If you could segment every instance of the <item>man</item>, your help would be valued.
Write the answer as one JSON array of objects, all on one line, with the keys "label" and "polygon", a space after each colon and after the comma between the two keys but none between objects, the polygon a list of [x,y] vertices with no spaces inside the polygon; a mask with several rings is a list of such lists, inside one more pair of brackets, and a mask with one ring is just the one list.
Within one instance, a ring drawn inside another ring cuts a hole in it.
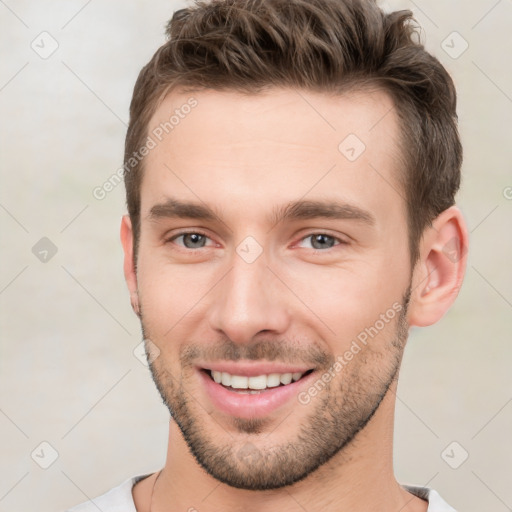
[{"label": "man", "polygon": [[438,321],[453,303],[463,280],[468,235],[462,215],[453,202],[459,185],[462,154],[456,123],[456,96],[452,81],[440,63],[417,42],[409,12],[383,13],[372,0],[213,0],[176,12],[168,26],[168,40],[141,71],[134,90],[125,153],[125,179],[129,215],[122,218],[121,237],[125,255],[124,270],[134,311],[140,318],[153,379],[171,414],[167,460],[161,471],[132,478],[98,499],[74,508],[73,512],[102,511],[323,511],[437,512],[453,510],[434,490],[398,484],[393,474],[392,451],[394,405],[399,369],[410,326],[428,326]]}]

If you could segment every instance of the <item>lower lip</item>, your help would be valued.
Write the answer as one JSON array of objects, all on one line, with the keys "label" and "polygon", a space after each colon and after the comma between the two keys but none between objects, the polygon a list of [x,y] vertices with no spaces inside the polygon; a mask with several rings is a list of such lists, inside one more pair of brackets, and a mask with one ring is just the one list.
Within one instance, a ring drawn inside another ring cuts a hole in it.
[{"label": "lower lip", "polygon": [[311,373],[295,382],[282,386],[266,389],[257,394],[241,393],[235,391],[231,391],[227,388],[217,383],[204,371],[199,371],[205,390],[211,401],[219,410],[231,416],[248,419],[251,418],[258,418],[266,416],[297,397],[300,391],[310,380],[314,376],[315,372]]}]

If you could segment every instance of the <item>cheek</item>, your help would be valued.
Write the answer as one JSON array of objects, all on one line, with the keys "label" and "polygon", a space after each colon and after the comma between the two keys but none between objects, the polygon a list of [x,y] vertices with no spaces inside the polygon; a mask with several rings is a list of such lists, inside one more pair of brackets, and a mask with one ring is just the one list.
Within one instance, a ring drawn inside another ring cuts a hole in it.
[{"label": "cheek", "polygon": [[212,270],[204,268],[200,269],[198,265],[171,265],[167,262],[160,262],[150,257],[140,257],[138,271],[139,297],[145,326],[155,339],[178,338],[185,329],[197,323],[200,316],[204,316],[204,305],[209,292],[215,282]]},{"label": "cheek", "polygon": [[[334,354],[340,354],[349,348],[352,341],[373,327],[382,315],[393,309],[393,305],[400,301],[407,285],[405,272],[401,271],[392,257],[379,251],[380,257],[348,261],[335,266],[315,265],[301,260],[279,261],[270,262],[274,271],[285,284],[278,281],[267,283],[274,289],[273,298],[276,307],[286,308],[290,315],[292,325],[299,330],[306,329],[316,333],[317,338],[324,340],[326,350]],[[160,341],[162,351],[166,346],[175,353],[178,343],[201,331],[210,329],[205,322],[213,300],[223,286],[222,277],[228,268],[219,262],[195,264],[171,264],[155,251],[147,249],[140,252],[138,267],[139,299],[141,304],[146,335]],[[384,327],[378,329],[380,338],[390,328],[388,321]],[[275,279],[272,273],[267,272],[268,280]]]},{"label": "cheek", "polygon": [[393,333],[401,306],[402,295],[407,285],[403,278],[369,267],[357,272],[353,269],[316,267],[309,265],[307,271],[304,267],[301,272],[287,273],[285,281],[293,284],[294,293],[302,300],[300,304],[295,298],[294,321],[299,326],[307,324],[325,340],[331,353],[339,354],[347,350],[354,339],[367,340],[377,336],[389,338]]}]

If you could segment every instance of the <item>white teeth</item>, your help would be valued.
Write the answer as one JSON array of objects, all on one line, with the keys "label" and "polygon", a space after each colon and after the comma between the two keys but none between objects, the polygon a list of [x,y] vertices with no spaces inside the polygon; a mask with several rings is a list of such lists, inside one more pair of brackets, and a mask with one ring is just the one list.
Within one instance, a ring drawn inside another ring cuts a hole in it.
[{"label": "white teeth", "polygon": [[231,384],[231,376],[230,374],[226,372],[222,372],[221,377],[222,375],[222,379],[221,381],[224,386],[230,386]]},{"label": "white teeth", "polygon": [[246,389],[249,387],[248,384],[249,378],[245,376],[241,376],[233,375],[231,377],[231,387],[238,389]]},{"label": "white teeth", "polygon": [[286,374],[281,374],[280,379],[281,384],[286,385],[291,383],[292,379],[292,373],[284,373]]},{"label": "white teeth", "polygon": [[280,374],[276,373],[265,375],[254,376],[250,377],[237,375],[232,375],[226,372],[223,372],[212,370],[211,374],[214,381],[227,387],[231,387],[235,389],[243,389],[262,390],[268,388],[278,387],[280,384],[287,385],[300,379],[304,375],[301,372],[287,373]]},{"label": "white teeth", "polygon": [[267,386],[267,376],[265,375],[261,375],[259,376],[253,376],[248,378],[248,387],[251,389],[265,389]]},{"label": "white teeth", "polygon": [[268,375],[266,380],[267,380],[266,386],[269,387],[276,387],[280,385],[280,375],[278,374],[272,374]]}]

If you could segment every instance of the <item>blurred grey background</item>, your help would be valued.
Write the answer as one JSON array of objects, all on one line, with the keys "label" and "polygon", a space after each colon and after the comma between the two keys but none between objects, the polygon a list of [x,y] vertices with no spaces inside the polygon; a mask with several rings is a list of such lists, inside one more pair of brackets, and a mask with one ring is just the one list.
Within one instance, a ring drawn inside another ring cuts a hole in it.
[{"label": "blurred grey background", "polygon": [[[121,215],[125,212],[122,184],[100,201],[93,196],[94,187],[101,186],[121,165],[129,102],[136,75],[164,39],[164,26],[174,10],[186,4],[172,1],[71,0],[61,1],[0,0],[0,40],[3,48],[0,63],[1,161],[0,216],[2,263],[0,267],[1,344],[0,367],[0,511],[57,511],[99,495],[130,476],[156,470],[164,463],[169,418],[136,348],[141,340],[138,322],[132,312],[122,273],[122,253],[118,235]],[[459,511],[512,511],[512,386],[511,382],[512,244],[512,65],[512,0],[451,1],[391,0],[383,3],[385,9],[411,8],[422,28],[425,45],[445,64],[455,80],[459,95],[460,128],[465,149],[464,180],[458,200],[472,234],[467,278],[455,306],[436,326],[412,331],[403,366],[398,396],[395,442],[395,466],[398,481],[434,487]]]}]

